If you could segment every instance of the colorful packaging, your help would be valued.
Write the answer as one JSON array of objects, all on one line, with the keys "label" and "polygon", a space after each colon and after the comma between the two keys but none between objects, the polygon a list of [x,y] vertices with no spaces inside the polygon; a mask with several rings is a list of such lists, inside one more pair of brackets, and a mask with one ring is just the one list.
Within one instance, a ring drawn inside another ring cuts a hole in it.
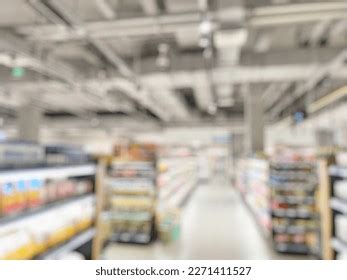
[{"label": "colorful packaging", "polygon": [[36,179],[34,179],[30,181],[28,196],[28,206],[31,207],[36,207],[42,205],[44,202],[44,188],[43,190],[44,185],[42,180]]},{"label": "colorful packaging", "polygon": [[5,183],[1,185],[0,196],[0,211],[1,215],[7,215],[15,212],[15,196],[14,187],[12,183]]},{"label": "colorful packaging", "polygon": [[19,212],[24,210],[27,208],[28,200],[28,194],[27,189],[28,191],[28,186],[26,182],[24,181],[19,181],[14,185],[15,191],[15,206],[14,206],[16,213],[17,211]]}]

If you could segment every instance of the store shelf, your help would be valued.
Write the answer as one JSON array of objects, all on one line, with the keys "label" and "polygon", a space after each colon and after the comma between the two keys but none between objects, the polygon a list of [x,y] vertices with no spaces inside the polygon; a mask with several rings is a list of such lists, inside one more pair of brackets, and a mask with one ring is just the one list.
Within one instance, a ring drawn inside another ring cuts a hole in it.
[{"label": "store shelf", "polygon": [[115,220],[125,220],[141,222],[147,221],[151,221],[151,220],[153,217],[153,213],[147,212],[115,212],[107,211],[102,214],[104,219]]},{"label": "store shelf", "polygon": [[333,238],[331,241],[331,245],[336,252],[341,253],[347,253],[347,243],[346,243],[342,241],[337,238]]},{"label": "store shelf", "polygon": [[171,183],[165,186],[160,187],[163,188],[160,192],[159,198],[160,200],[164,200],[168,199],[176,193],[181,187],[185,182],[185,178],[183,177],[179,177]]},{"label": "store shelf", "polygon": [[341,200],[343,199],[336,198],[332,198],[330,201],[330,207],[334,210],[338,212],[343,214],[347,214],[347,201]]},{"label": "store shelf", "polygon": [[151,239],[151,235],[150,234],[138,233],[134,233],[134,234],[126,232],[122,232],[124,233],[119,233],[112,235],[109,241],[113,242],[124,243],[142,244],[146,244],[150,243]]},{"label": "store shelf", "polygon": [[306,191],[313,191],[316,189],[317,185],[316,183],[302,183],[294,182],[296,183],[288,182],[279,182],[271,181],[270,179],[270,184],[273,189],[280,190],[293,190],[298,189]]},{"label": "store shelf", "polygon": [[143,161],[113,161],[111,165],[111,168],[122,169],[128,169],[145,170],[153,170],[153,162]]},{"label": "store shelf", "polygon": [[71,197],[61,200],[60,200],[35,208],[24,211],[24,212],[12,215],[0,217],[0,226],[5,226],[3,225],[9,224],[13,222],[17,222],[38,214],[42,213],[55,208],[59,207],[82,200],[95,197],[95,193],[89,193],[81,195],[72,197]]},{"label": "store shelf", "polygon": [[36,257],[35,259],[42,260],[54,260],[58,259],[63,255],[67,253],[71,252],[77,249],[88,242],[92,240],[95,234],[96,230],[95,228],[91,228],[79,234],[78,234],[71,239],[65,243],[52,249],[47,252]]},{"label": "store shelf", "polygon": [[312,196],[307,196],[303,197],[297,196],[285,196],[275,195],[277,196],[273,196],[273,200],[279,203],[296,204],[314,204],[315,202],[315,198]]},{"label": "store shelf", "polygon": [[95,175],[96,171],[96,166],[93,164],[85,164],[85,165],[57,167],[47,167],[30,169],[8,170],[4,171],[0,171],[0,182],[15,182],[19,180],[42,179],[47,179],[64,178],[75,177],[88,176]]},{"label": "store shelf", "polygon": [[270,166],[273,169],[279,170],[277,169],[284,170],[293,170],[310,169],[314,169],[316,166],[317,165],[311,162],[302,162],[304,161],[298,162],[280,162],[272,161]]},{"label": "store shelf", "polygon": [[281,253],[292,254],[308,254],[312,253],[312,251],[309,246],[308,246],[304,244],[286,243],[275,243],[275,250]]},{"label": "store shelf", "polygon": [[134,183],[141,184],[139,183],[148,184],[154,185],[154,178],[138,177],[116,177],[109,176],[105,177],[105,183],[110,185],[114,185],[130,183],[132,184]]},{"label": "store shelf", "polygon": [[314,232],[320,230],[317,228],[311,228],[303,226],[273,226],[273,231],[276,233],[280,233],[297,234],[301,234],[309,232]]},{"label": "store shelf", "polygon": [[195,166],[193,163],[189,163],[189,164],[180,165],[180,166],[174,169],[171,166],[170,168],[174,170],[169,170],[158,175],[157,180],[161,182],[162,185],[164,185],[178,177],[180,177],[186,173],[194,171],[196,167]]},{"label": "store shelf", "polygon": [[347,178],[347,167],[336,166],[332,166],[329,168],[329,172],[330,176],[345,178]]},{"label": "store shelf", "polygon": [[195,179],[189,181],[180,187],[178,191],[173,194],[168,201],[168,204],[173,207],[179,207],[179,208],[183,206],[186,200],[189,196],[191,192],[192,192],[196,185]]},{"label": "store shelf", "polygon": [[317,217],[317,213],[301,212],[296,210],[290,211],[292,210],[273,210],[272,212],[272,216],[275,217],[281,218],[300,219],[312,219]]}]

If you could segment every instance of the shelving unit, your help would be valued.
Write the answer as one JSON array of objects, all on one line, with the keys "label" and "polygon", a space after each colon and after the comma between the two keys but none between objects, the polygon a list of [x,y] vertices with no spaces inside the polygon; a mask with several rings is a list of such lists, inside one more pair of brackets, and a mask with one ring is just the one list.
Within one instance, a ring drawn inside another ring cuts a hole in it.
[{"label": "shelving unit", "polygon": [[270,178],[269,182],[271,187],[272,229],[273,240],[275,249],[279,252],[283,253],[320,255],[320,242],[319,213],[316,205],[318,192],[317,165],[313,162],[304,162],[300,161],[284,162],[286,161],[270,163]]},{"label": "shelving unit", "polygon": [[114,156],[100,157],[98,165],[96,189],[97,197],[96,224],[96,229],[97,233],[93,240],[93,248],[92,259],[99,259],[106,244],[110,242],[145,245],[151,243],[155,238],[155,209],[157,196],[157,192],[155,183],[156,175],[156,165],[155,150],[153,146],[135,146],[117,147],[117,152],[120,156]]},{"label": "shelving unit", "polygon": [[40,260],[57,260],[61,258],[63,256],[68,253],[76,250],[83,246],[85,244],[91,241],[95,235],[96,231],[94,227],[88,229],[81,233],[77,234],[69,240],[61,245],[35,257],[35,259]]},{"label": "shelving unit", "polygon": [[260,226],[266,236],[270,235],[272,226],[271,223],[270,198],[270,189],[268,185],[269,173],[269,164],[266,159],[256,158],[248,158],[239,163],[240,168],[237,175],[237,181],[236,186],[241,192],[243,198],[246,204],[253,214],[257,222]]},{"label": "shelving unit", "polygon": [[43,213],[49,210],[56,208],[56,207],[66,205],[72,202],[75,202],[85,198],[89,198],[94,197],[94,193],[86,193],[88,194],[84,194],[75,196],[49,203],[45,205],[24,211],[24,212],[0,217],[0,226],[4,226],[13,222],[19,221],[37,214]]},{"label": "shelving unit", "polygon": [[[91,232],[94,221],[94,212],[95,196],[91,194],[62,204],[57,204],[44,210],[20,217],[1,226],[0,233],[1,237],[0,242],[0,257],[6,259],[57,259],[61,257],[65,254],[78,248],[92,239]],[[18,241],[13,243],[9,243],[12,238]],[[58,215],[61,219],[55,219]]]},{"label": "shelving unit", "polygon": [[[80,165],[34,167],[21,169],[0,171],[0,183],[1,187],[0,196],[0,258],[9,259],[46,258],[57,258],[68,252],[77,248],[86,240],[86,235],[82,235],[94,224],[94,205],[95,201],[94,186],[96,168],[94,163],[78,164]],[[6,242],[11,242],[18,245],[10,246],[6,245]],[[61,219],[53,219],[56,214]],[[64,249],[60,248],[64,245]]]},{"label": "shelving unit", "polygon": [[197,158],[192,156],[185,157],[180,157],[176,158],[164,157],[158,159],[158,172],[157,183],[159,195],[158,196],[158,208],[181,208],[184,204],[187,199],[197,185],[198,177],[198,165]]},{"label": "shelving unit", "polygon": [[330,194],[331,194],[330,198],[331,218],[331,229],[330,244],[332,252],[332,257],[335,259],[347,259],[347,192],[346,188],[347,184],[347,167],[335,165],[329,168]]},{"label": "shelving unit", "polygon": [[68,178],[90,176],[94,176],[96,172],[96,168],[95,164],[82,164],[75,166],[51,166],[35,168],[17,169],[13,170],[9,169],[10,170],[4,170],[0,171],[0,182],[15,181],[32,179],[32,178],[44,180],[45,179]]},{"label": "shelving unit", "polygon": [[103,212],[103,219],[108,220],[112,228],[112,233],[110,240],[114,242],[118,242],[142,244],[148,244],[153,238],[154,216],[156,195],[155,182],[155,161],[114,161],[107,167],[107,174],[105,179],[105,183],[108,199],[105,212]]}]

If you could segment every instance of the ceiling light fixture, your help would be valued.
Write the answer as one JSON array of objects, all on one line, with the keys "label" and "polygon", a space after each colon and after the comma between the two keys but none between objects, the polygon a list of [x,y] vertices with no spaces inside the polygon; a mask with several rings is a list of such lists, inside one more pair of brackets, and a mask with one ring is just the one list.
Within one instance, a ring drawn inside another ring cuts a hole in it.
[{"label": "ceiling light fixture", "polygon": [[165,43],[162,43],[158,45],[158,56],[156,60],[156,64],[159,68],[164,69],[166,69],[170,67],[171,63],[169,56],[170,47],[169,45]]}]

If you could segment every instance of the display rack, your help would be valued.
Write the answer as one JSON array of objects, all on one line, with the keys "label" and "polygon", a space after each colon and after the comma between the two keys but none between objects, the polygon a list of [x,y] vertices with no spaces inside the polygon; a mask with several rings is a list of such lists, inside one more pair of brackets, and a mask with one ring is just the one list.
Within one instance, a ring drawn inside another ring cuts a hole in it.
[{"label": "display rack", "polygon": [[347,167],[335,165],[329,168],[330,182],[330,197],[331,219],[331,236],[329,241],[331,248],[332,252],[331,254],[333,259],[347,259]]},{"label": "display rack", "polygon": [[196,157],[190,156],[183,157],[161,157],[158,161],[158,171],[157,184],[159,193],[158,200],[158,209],[169,208],[180,208],[184,205],[188,198],[195,188],[198,180],[198,162]]},{"label": "display rack", "polygon": [[[48,252],[59,251],[61,256],[71,250],[77,249],[82,240],[83,232],[87,232],[94,222],[94,185],[96,170],[95,164],[89,161],[88,157],[80,149],[80,155],[85,155],[78,162],[70,156],[56,151],[55,156],[60,161],[48,161],[48,153],[43,146],[34,143],[24,142],[5,142],[0,144],[1,156],[0,185],[0,259],[39,259],[44,258]],[[83,213],[79,207],[85,208]],[[57,215],[61,219],[54,219]],[[63,244],[65,249],[61,250]],[[54,255],[47,255],[49,258]],[[73,152],[74,148],[69,150]],[[54,254],[55,258],[59,256]]]},{"label": "display rack", "polygon": [[108,157],[100,159],[99,163],[96,188],[97,188],[97,233],[93,242],[93,259],[99,259],[103,248],[107,242],[127,243],[144,245],[150,243],[155,237],[154,221],[155,219],[155,209],[157,193],[155,184],[156,174],[156,163],[155,158],[143,160],[131,158]]},{"label": "display rack", "polygon": [[50,204],[37,210],[27,211],[12,217],[3,217],[0,221],[0,259],[58,259],[67,253],[75,250],[92,240],[91,232],[94,222],[94,211],[95,195],[91,193],[58,203]]},{"label": "display rack", "polygon": [[270,165],[271,206],[272,210],[272,230],[274,246],[277,251],[283,253],[320,255],[320,240],[319,216],[317,206],[318,183],[317,174],[317,168],[315,162],[291,161],[286,162],[284,161],[277,162],[273,161]]},{"label": "display rack", "polygon": [[119,242],[141,244],[148,244],[153,238],[154,215],[156,195],[155,182],[155,161],[114,161],[107,167],[107,175],[105,179],[105,185],[108,195],[107,209],[103,213],[103,219],[110,221],[112,228],[112,235],[109,240],[115,242]]},{"label": "display rack", "polygon": [[240,191],[245,202],[248,207],[254,215],[257,222],[260,226],[265,235],[270,235],[271,231],[271,221],[270,198],[270,190],[268,185],[269,173],[269,164],[266,159],[256,158],[249,158],[239,162],[239,166],[237,176],[237,182],[236,186]]},{"label": "display rack", "polygon": [[97,230],[93,227],[90,228],[82,232],[77,234],[69,240],[61,245],[35,257],[35,259],[40,260],[57,260],[61,258],[65,255],[76,250],[77,250],[92,240],[95,235],[96,231]]}]

